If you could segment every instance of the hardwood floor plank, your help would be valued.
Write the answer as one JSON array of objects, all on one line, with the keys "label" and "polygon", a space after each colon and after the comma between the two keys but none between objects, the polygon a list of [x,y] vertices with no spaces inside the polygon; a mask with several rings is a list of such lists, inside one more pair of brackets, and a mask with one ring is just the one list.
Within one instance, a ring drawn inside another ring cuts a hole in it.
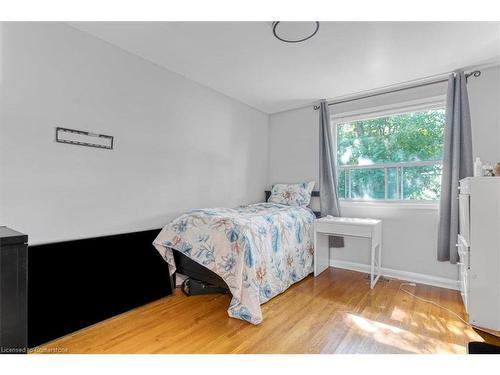
[{"label": "hardwood floor plank", "polygon": [[172,295],[41,346],[42,351],[54,348],[66,348],[68,353],[318,353],[465,353],[467,342],[473,340],[500,344],[500,340],[494,336],[473,329],[442,308],[422,301],[402,291],[400,287],[420,297],[437,303],[463,317],[465,313],[460,295],[457,291],[422,285],[412,286],[398,280],[380,281],[373,290],[369,290],[369,283],[364,274],[351,271],[330,268],[317,278],[309,276],[262,306],[264,322],[256,326],[226,316],[230,299],[229,295],[207,295],[186,297],[178,290]]}]

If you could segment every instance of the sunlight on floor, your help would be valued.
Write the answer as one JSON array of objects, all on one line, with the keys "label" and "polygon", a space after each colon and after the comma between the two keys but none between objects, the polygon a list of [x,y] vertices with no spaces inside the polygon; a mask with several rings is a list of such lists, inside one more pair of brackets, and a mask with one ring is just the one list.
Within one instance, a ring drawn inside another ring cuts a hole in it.
[{"label": "sunlight on floor", "polygon": [[391,320],[402,322],[409,318],[407,313],[398,307],[394,307],[391,316]]},{"label": "sunlight on floor", "polygon": [[[430,327],[430,335],[416,334],[405,329],[395,326],[371,320],[351,313],[347,313],[344,320],[350,327],[356,329],[357,333],[371,338],[381,344],[392,346],[411,353],[466,353],[466,347],[462,345],[437,339],[432,334],[437,331],[436,327]],[[464,335],[463,331],[457,328],[453,321],[445,325],[446,329],[450,330],[452,335]],[[476,333],[474,340],[483,341]],[[428,319],[426,326],[431,324],[432,319]],[[467,332],[468,337],[470,332]]]}]

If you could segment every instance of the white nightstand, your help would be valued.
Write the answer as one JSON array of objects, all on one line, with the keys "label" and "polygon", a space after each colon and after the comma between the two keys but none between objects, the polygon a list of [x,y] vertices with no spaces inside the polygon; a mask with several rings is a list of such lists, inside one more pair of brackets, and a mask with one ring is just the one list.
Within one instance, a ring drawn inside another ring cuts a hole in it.
[{"label": "white nightstand", "polygon": [[317,276],[329,267],[330,253],[329,242],[328,237],[334,235],[360,237],[370,239],[371,260],[370,287],[373,288],[381,275],[382,234],[382,221],[377,219],[354,218],[336,217],[326,217],[315,220],[314,251],[314,276]]}]

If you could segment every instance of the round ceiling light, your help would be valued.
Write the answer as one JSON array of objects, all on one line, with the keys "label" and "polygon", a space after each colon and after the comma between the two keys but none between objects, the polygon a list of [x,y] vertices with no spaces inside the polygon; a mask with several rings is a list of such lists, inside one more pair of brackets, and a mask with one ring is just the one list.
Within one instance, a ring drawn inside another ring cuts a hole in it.
[{"label": "round ceiling light", "polygon": [[284,22],[276,21],[272,23],[272,28],[274,36],[281,41],[288,43],[296,43],[305,41],[311,38],[318,32],[319,28],[319,22],[294,22],[288,21]]}]

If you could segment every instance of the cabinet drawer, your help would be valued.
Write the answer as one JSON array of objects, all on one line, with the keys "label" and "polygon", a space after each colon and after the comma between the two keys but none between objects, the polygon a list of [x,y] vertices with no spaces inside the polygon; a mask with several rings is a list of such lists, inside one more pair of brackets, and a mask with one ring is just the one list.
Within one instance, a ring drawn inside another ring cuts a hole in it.
[{"label": "cabinet drawer", "polygon": [[360,225],[352,225],[333,222],[320,221],[316,221],[316,232],[330,234],[340,234],[348,236],[367,237],[372,237],[372,227],[368,226]]}]

